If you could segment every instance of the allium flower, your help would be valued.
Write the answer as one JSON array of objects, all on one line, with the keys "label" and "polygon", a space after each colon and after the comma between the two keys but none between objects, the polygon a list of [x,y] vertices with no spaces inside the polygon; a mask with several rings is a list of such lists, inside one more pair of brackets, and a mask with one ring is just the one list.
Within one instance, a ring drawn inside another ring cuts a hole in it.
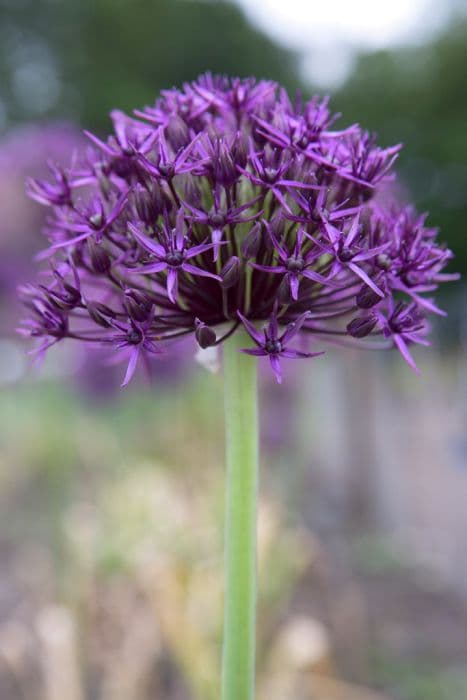
[{"label": "allium flower", "polygon": [[291,347],[289,341],[310,338],[371,347],[397,347],[408,363],[415,368],[408,346],[426,342],[427,313],[441,313],[431,297],[440,282],[456,277],[442,272],[453,254],[435,241],[437,233],[410,207],[384,204],[384,198],[374,197],[389,178],[400,147],[381,148],[358,124],[336,131],[327,100],[291,101],[284,90],[272,82],[214,77],[208,74],[178,90],[164,91],[154,106],[136,112],[133,119],[116,110],[111,114],[115,133],[104,141],[88,133],[90,146],[68,169],[53,169],[53,183],[31,181],[30,195],[51,209],[45,230],[50,245],[42,255],[49,268],[37,286],[28,285],[23,295],[33,317],[25,325],[22,332],[42,339],[39,352],[65,337],[108,347],[110,353],[121,353],[128,361],[124,382],[129,382],[139,360],[161,353],[176,339],[191,334],[202,348],[218,345],[243,325],[256,345],[242,351],[269,358],[277,380],[281,381],[281,360],[320,355]]}]

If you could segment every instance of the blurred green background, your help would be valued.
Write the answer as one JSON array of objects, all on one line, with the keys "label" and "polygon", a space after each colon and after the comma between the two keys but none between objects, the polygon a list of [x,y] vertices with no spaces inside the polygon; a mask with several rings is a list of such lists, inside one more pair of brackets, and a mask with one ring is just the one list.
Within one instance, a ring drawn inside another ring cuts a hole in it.
[{"label": "blurred green background", "polygon": [[[293,13],[309,18],[311,3],[292,0],[271,16],[268,3],[191,0],[0,0],[0,699],[5,700],[213,700],[217,697],[222,583],[222,380],[184,357],[162,365],[151,388],[137,383],[127,392],[118,392],[116,375],[72,349],[54,353],[40,374],[28,372],[23,350],[13,335],[18,313],[11,293],[40,244],[41,212],[24,200],[23,177],[40,171],[45,157],[63,158],[79,141],[78,126],[106,134],[110,108],[132,109],[152,102],[159,90],[188,81],[204,71],[273,78],[295,93],[330,93],[335,110],[377,132],[382,144],[405,143],[398,167],[406,189],[456,253],[455,270],[467,269],[467,74],[467,3],[446,1],[442,15],[429,32],[417,31],[435,5],[423,1],[411,31],[391,44],[336,38],[326,47],[313,31],[305,46],[286,32]],[[299,376],[291,368],[281,390],[262,377],[262,496],[260,526],[259,698],[309,700],[449,700],[467,697],[467,360],[466,290],[462,281],[443,294],[450,318],[435,325],[433,349],[417,354],[423,378],[412,377],[399,358],[334,352]],[[330,70],[343,47],[351,58],[339,77]],[[364,29],[370,4],[357,2],[353,11]],[[345,23],[336,6],[334,22],[341,32]]]}]

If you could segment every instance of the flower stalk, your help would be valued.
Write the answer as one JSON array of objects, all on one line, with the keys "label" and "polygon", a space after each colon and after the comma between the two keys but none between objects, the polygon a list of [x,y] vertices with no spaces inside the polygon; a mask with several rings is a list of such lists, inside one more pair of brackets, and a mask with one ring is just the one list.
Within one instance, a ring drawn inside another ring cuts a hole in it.
[{"label": "flower stalk", "polygon": [[249,341],[244,331],[233,335],[224,345],[225,419],[226,431],[226,457],[225,574],[224,633],[222,680],[222,700],[252,700],[254,696],[255,669],[256,575],[256,538],[258,469],[257,360],[237,351]]}]

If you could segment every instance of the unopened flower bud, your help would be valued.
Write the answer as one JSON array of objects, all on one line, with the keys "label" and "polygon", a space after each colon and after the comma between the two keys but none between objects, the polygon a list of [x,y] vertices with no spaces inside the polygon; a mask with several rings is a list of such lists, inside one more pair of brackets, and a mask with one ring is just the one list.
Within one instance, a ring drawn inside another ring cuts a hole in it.
[{"label": "unopened flower bud", "polygon": [[215,175],[218,182],[225,186],[231,186],[238,178],[238,173],[232,156],[223,140],[219,140],[217,156],[214,163]]},{"label": "unopened flower bud", "polygon": [[92,267],[95,272],[100,274],[104,274],[108,272],[111,266],[111,259],[106,249],[101,245],[96,244],[90,239],[88,239],[88,243],[90,259]]},{"label": "unopened flower bud", "polygon": [[168,140],[176,152],[188,144],[190,140],[189,130],[187,125],[182,118],[174,114],[171,117],[167,124],[166,133]]},{"label": "unopened flower bud", "polygon": [[[284,232],[284,225],[285,221],[283,216],[279,213],[274,216],[270,222],[271,232],[277,239],[281,239]],[[272,241],[271,246],[272,248]]]},{"label": "unopened flower bud", "polygon": [[216,334],[214,330],[202,322],[197,318],[195,322],[196,326],[195,331],[195,336],[198,343],[201,348],[204,349],[215,345],[216,341]]},{"label": "unopened flower bud", "polygon": [[261,244],[262,235],[260,223],[256,223],[247,234],[243,240],[241,246],[241,252],[244,258],[248,260],[256,257]]},{"label": "unopened flower bud", "polygon": [[240,276],[240,259],[236,256],[232,256],[224,266],[221,271],[220,275],[222,279],[221,285],[223,289],[229,289],[237,284]]},{"label": "unopened flower bud", "polygon": [[148,319],[151,313],[153,306],[153,300],[146,294],[140,290],[128,289],[125,292],[125,307],[130,317],[135,321],[142,322]]},{"label": "unopened flower bud", "polygon": [[356,338],[361,338],[365,337],[370,334],[376,325],[378,319],[372,314],[370,315],[358,317],[352,320],[347,326],[347,330],[350,335]]},{"label": "unopened flower bud", "polygon": [[282,280],[278,289],[277,295],[278,301],[282,304],[286,304],[286,305],[290,304],[294,301],[291,293],[290,284],[287,276],[284,276]]},{"label": "unopened flower bud", "polygon": [[149,225],[153,225],[157,220],[163,209],[165,200],[164,194],[158,183],[153,183],[149,191],[142,188],[140,188],[134,192],[134,204],[137,215],[143,222]]},{"label": "unopened flower bud", "polygon": [[232,154],[236,163],[241,167],[245,167],[248,159],[248,136],[243,130],[238,132],[235,138],[232,148]]},{"label": "unopened flower bud", "polygon": [[196,208],[200,208],[202,205],[202,196],[201,189],[197,185],[192,179],[187,179],[184,185],[184,200]]},{"label": "unopened flower bud", "polygon": [[111,326],[108,319],[114,318],[115,316],[114,312],[107,306],[99,302],[87,302],[87,308],[89,315],[94,322],[101,326],[106,328]]},{"label": "unopened flower bud", "polygon": [[368,285],[364,284],[361,288],[356,297],[356,302],[358,307],[363,309],[367,309],[371,308],[381,301],[381,296],[377,294],[374,290],[369,287]]}]

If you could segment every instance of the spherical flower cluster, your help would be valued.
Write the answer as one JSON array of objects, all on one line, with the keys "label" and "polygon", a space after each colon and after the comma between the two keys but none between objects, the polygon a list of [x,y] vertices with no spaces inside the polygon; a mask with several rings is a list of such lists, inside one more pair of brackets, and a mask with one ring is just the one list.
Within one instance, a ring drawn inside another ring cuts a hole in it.
[{"label": "spherical flower cluster", "polygon": [[381,148],[358,124],[336,131],[326,98],[292,102],[285,91],[273,82],[223,78],[207,74],[180,90],[165,90],[155,104],[129,117],[118,110],[111,113],[115,133],[104,141],[89,133],[90,147],[67,169],[53,167],[53,182],[33,181],[28,185],[32,197],[51,208],[45,231],[50,244],[41,256],[48,264],[40,284],[23,286],[21,294],[32,315],[23,325],[24,334],[42,337],[38,353],[65,338],[107,346],[112,353],[118,352],[128,362],[123,384],[128,384],[139,362],[163,352],[178,338],[192,333],[202,348],[218,345],[243,326],[251,337],[252,345],[243,352],[268,357],[278,382],[281,378],[281,359],[321,355],[296,348],[296,342],[305,337],[373,347],[396,346],[410,365],[415,368],[408,346],[414,343],[426,344],[427,313],[441,313],[430,296],[440,282],[454,277],[441,272],[453,254],[436,242],[437,232],[412,207],[388,205],[377,194],[389,178],[400,147]]}]

